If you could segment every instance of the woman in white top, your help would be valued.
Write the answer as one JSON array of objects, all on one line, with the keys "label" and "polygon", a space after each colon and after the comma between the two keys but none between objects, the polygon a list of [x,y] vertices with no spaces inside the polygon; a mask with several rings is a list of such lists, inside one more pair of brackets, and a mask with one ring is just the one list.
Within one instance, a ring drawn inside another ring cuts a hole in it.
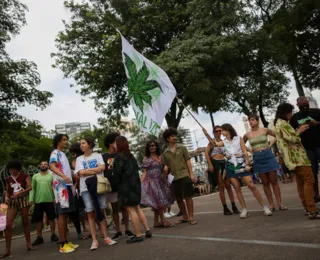
[{"label": "woman in white top", "polygon": [[[76,158],[76,165],[75,174],[78,174],[80,177],[80,193],[82,197],[88,217],[89,228],[91,233],[93,242],[92,243],[90,250],[97,250],[99,245],[97,239],[95,221],[96,216],[96,212],[94,204],[94,200],[93,196],[89,193],[86,182],[86,179],[91,178],[96,175],[101,175],[102,177],[105,168],[105,164],[101,154],[93,153],[93,149],[95,145],[94,139],[89,137],[83,138],[80,142],[81,149],[85,154]],[[112,245],[118,243],[108,237],[107,232],[107,225],[105,217],[100,223],[100,230],[104,237],[104,243],[108,245]],[[106,207],[105,194],[97,195],[99,206],[103,211]]]},{"label": "woman in white top", "polygon": [[204,132],[212,144],[216,146],[222,147],[224,146],[226,150],[226,155],[227,159],[226,166],[227,177],[231,178],[231,182],[235,189],[237,197],[243,209],[240,215],[240,218],[245,218],[249,216],[249,214],[246,208],[246,204],[242,192],[240,183],[239,178],[243,179],[242,180],[252,192],[255,197],[259,203],[263,208],[264,214],[268,216],[272,216],[272,213],[268,207],[264,205],[263,199],[259,191],[256,187],[252,179],[251,166],[250,168],[245,144],[242,138],[238,136],[234,128],[229,124],[223,124],[221,127],[222,133],[226,138],[220,142],[215,142],[207,133],[205,129]]}]

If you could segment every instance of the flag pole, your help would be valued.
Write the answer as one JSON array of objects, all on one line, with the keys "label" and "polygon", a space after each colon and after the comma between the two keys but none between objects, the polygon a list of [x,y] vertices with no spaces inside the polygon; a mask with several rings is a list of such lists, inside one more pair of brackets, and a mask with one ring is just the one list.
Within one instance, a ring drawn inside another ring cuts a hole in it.
[{"label": "flag pole", "polygon": [[190,111],[183,103],[181,99],[179,99],[176,95],[176,99],[177,99],[179,104],[181,104],[184,108],[192,117],[198,124],[202,129],[209,142],[213,145],[216,146],[216,145],[215,141],[211,138],[207,131],[196,118]]}]

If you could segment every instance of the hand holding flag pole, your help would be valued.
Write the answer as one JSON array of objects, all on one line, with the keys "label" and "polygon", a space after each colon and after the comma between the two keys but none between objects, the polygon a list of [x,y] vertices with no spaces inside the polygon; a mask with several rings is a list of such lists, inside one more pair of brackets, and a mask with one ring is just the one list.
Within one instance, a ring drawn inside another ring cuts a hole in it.
[{"label": "hand holding flag pole", "polygon": [[198,124],[202,129],[203,133],[204,133],[208,140],[213,146],[217,146],[216,142],[211,137],[208,133],[207,131],[195,117],[190,111],[183,103],[181,99],[179,99],[176,95],[176,98],[179,104],[183,106],[185,109],[192,117]]}]

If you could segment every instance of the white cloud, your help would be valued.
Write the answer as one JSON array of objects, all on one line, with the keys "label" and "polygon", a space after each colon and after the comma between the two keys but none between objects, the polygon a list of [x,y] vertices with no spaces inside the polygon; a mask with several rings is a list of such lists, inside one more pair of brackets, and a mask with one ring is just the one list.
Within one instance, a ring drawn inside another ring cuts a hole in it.
[{"label": "white cloud", "polygon": [[[19,109],[20,113],[28,118],[39,120],[46,129],[54,129],[54,125],[68,122],[87,121],[93,124],[97,124],[97,120],[101,115],[94,110],[94,105],[93,101],[89,100],[83,103],[80,95],[75,93],[75,89],[68,87],[72,80],[63,79],[63,74],[58,70],[51,67],[53,60],[50,56],[51,53],[56,51],[55,44],[55,39],[59,31],[63,30],[62,20],[68,20],[70,15],[63,5],[64,0],[22,0],[28,7],[30,11],[27,15],[27,19],[28,25],[22,28],[21,34],[17,36],[8,44],[7,49],[12,58],[16,59],[25,58],[35,62],[38,66],[38,70],[41,76],[42,82],[39,89],[52,92],[54,96],[52,105],[43,111],[37,111],[35,107],[29,106]],[[243,135],[245,131],[241,115],[235,113],[219,112],[214,114],[215,123],[220,125],[224,123],[229,123],[233,125],[239,134]],[[207,142],[202,133],[200,126],[190,116],[186,116],[181,122],[181,126],[195,132],[196,138],[199,142],[199,146],[204,146]],[[196,117],[205,128],[211,133],[212,129],[209,115],[200,112]],[[297,93],[293,86],[293,82],[290,83],[292,90],[288,98],[294,105]],[[320,91],[315,91],[313,94],[319,101],[320,97]],[[132,111],[129,117],[133,117]]]}]

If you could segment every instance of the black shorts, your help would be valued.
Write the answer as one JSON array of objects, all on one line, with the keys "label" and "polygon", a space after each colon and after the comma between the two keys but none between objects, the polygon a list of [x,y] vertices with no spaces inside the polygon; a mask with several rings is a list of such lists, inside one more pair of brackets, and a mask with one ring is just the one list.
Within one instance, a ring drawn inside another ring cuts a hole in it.
[{"label": "black shorts", "polygon": [[180,201],[186,198],[192,198],[194,195],[194,190],[193,183],[190,177],[185,177],[172,182],[174,195],[177,201]]},{"label": "black shorts", "polygon": [[56,213],[55,209],[54,204],[53,202],[47,202],[49,203],[43,202],[45,203],[36,203],[34,207],[34,211],[33,213],[31,222],[33,223],[42,222],[44,213],[46,213],[48,220],[54,220],[56,217]]}]

